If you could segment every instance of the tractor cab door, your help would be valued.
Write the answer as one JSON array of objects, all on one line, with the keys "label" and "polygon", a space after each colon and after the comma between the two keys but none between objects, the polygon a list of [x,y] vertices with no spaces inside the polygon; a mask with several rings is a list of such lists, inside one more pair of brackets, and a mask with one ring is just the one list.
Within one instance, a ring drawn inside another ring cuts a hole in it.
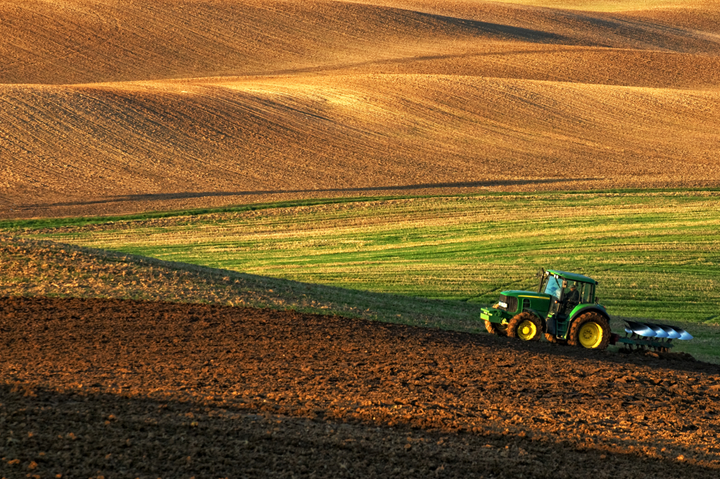
[{"label": "tractor cab door", "polygon": [[552,296],[546,322],[546,332],[557,337],[562,337],[563,332],[567,330],[567,317],[563,314],[563,308],[564,284],[568,283],[556,275],[549,275],[545,283],[543,292]]},{"label": "tractor cab door", "polygon": [[549,275],[543,284],[544,288],[544,293],[552,296],[549,312],[549,314],[556,314],[560,311],[562,303],[564,290],[564,285],[568,283],[556,275]]}]

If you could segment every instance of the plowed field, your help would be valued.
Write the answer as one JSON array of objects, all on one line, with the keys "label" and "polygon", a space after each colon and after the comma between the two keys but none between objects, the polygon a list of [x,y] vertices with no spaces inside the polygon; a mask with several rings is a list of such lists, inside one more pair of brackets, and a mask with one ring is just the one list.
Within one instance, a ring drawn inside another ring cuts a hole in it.
[{"label": "plowed field", "polygon": [[72,477],[302,477],[588,477],[717,477],[720,466],[720,390],[717,367],[701,363],[626,356],[537,343],[525,344],[483,334],[456,333],[324,316],[243,308],[107,300],[7,298],[0,300],[0,421],[3,476]]},{"label": "plowed field", "polygon": [[590,2],[522,1],[511,2],[396,0],[354,2],[306,0],[132,0],[121,2],[98,0],[11,0],[0,3],[0,218],[123,213],[318,197],[498,190],[569,190],[625,187],[714,186],[720,184],[717,149],[720,138],[720,2],[714,1]]}]

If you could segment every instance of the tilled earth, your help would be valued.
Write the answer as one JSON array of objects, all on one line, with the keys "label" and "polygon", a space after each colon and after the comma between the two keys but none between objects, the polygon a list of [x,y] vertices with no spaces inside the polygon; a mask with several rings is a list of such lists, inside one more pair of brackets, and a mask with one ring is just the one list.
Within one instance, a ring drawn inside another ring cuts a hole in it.
[{"label": "tilled earth", "polygon": [[714,477],[720,475],[720,385],[717,365],[584,350],[541,343],[528,344],[483,334],[468,334],[301,313],[216,306],[89,299],[1,298],[0,311],[0,477],[420,477]]},{"label": "tilled earth", "polygon": [[386,0],[72,0],[52,1],[2,0],[0,12],[0,219],[118,215],[336,197],[466,194],[487,191],[568,191],[640,188],[718,188],[717,147],[720,128],[720,0],[576,2],[541,0],[488,1]]}]

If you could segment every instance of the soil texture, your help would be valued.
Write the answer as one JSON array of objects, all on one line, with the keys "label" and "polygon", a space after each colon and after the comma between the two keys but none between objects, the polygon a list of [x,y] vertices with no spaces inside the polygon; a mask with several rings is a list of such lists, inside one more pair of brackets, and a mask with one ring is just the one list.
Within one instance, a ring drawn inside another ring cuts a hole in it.
[{"label": "soil texture", "polygon": [[716,477],[720,471],[720,386],[717,366],[695,362],[584,350],[541,342],[528,343],[484,334],[469,334],[294,312],[202,305],[93,299],[0,298],[0,477],[555,477]]}]

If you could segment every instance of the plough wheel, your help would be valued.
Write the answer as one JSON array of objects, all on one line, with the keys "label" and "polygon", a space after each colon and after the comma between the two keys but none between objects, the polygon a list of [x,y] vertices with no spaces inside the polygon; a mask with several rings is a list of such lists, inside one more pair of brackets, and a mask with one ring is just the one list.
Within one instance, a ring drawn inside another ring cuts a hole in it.
[{"label": "plough wheel", "polygon": [[518,338],[525,341],[538,341],[543,333],[542,321],[535,315],[529,312],[523,312],[513,317],[508,324],[507,331],[507,336],[514,338]]},{"label": "plough wheel", "polygon": [[487,332],[494,335],[503,336],[507,336],[507,325],[502,325],[497,323],[493,323],[489,321],[485,321],[485,325]]},{"label": "plough wheel", "polygon": [[609,343],[611,332],[608,322],[603,316],[593,312],[589,312],[582,315],[572,323],[568,340],[568,344],[572,346],[580,346],[590,349],[606,349]]}]

